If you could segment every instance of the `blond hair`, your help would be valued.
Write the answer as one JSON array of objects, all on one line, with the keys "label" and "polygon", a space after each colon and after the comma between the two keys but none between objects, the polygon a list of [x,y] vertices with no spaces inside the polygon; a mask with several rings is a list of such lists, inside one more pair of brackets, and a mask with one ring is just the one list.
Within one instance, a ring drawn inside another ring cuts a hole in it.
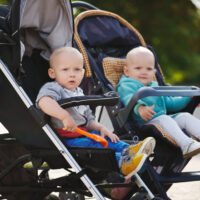
[{"label": "blond hair", "polygon": [[128,52],[126,58],[130,57],[128,56],[136,55],[142,53],[150,55],[154,57],[153,53],[147,48],[142,46],[140,46],[135,48],[134,48]]},{"label": "blond hair", "polygon": [[66,47],[61,47],[57,49],[51,54],[49,62],[50,63],[50,67],[53,68],[53,63],[55,58],[62,53],[71,54],[76,54],[79,58],[83,60],[83,57],[81,53],[76,49],[72,47],[70,47],[64,46]]},{"label": "blond hair", "polygon": [[137,59],[137,55],[138,56],[142,54],[144,56],[148,56],[152,57],[152,58],[154,61],[155,64],[155,59],[154,55],[148,48],[141,46],[134,48],[129,51],[126,56],[126,62],[125,66],[128,66],[128,63],[132,60]]}]

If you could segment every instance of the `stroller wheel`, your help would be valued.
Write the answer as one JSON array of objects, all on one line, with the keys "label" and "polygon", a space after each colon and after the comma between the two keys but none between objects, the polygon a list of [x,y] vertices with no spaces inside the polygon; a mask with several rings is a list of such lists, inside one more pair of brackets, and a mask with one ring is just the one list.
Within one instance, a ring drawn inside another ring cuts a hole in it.
[{"label": "stroller wheel", "polygon": [[85,200],[85,199],[84,195],[82,195],[75,193],[70,192],[66,193],[65,192],[61,192],[60,194],[59,192],[59,200]]}]

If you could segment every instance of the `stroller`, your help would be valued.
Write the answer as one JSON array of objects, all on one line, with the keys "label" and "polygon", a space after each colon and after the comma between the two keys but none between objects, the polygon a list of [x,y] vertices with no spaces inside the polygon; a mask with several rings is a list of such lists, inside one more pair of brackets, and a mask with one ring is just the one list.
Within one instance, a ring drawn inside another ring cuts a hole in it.
[{"label": "stroller", "polygon": [[[46,116],[33,105],[40,87],[49,80],[47,76],[47,70],[49,66],[47,61],[50,54],[53,50],[61,46],[68,45],[70,46],[73,40],[73,16],[71,6],[71,2],[67,0],[58,1],[52,0],[14,0],[11,7],[0,6],[0,77],[1,93],[2,91],[0,106],[0,120],[3,125],[8,131],[0,135],[0,199],[16,200],[31,199],[41,200],[46,199],[52,200],[58,197],[47,196],[53,192],[58,192],[61,194],[60,199],[84,199],[84,196],[94,197],[96,199],[112,198],[109,194],[108,190],[118,187],[132,187],[130,196],[125,199],[135,199],[137,194],[143,193],[150,199],[157,199],[142,180],[137,173],[133,178],[133,182],[127,183],[121,183],[125,180],[120,173],[115,157],[115,152],[111,149],[67,147],[63,140],[50,125],[48,116]],[[110,92],[103,95],[86,96],[63,100],[59,104],[64,108],[80,105],[92,105],[93,107],[98,105],[113,106],[118,102],[119,98],[115,92]],[[56,178],[50,178],[48,174],[49,170],[61,169],[64,168],[68,173]],[[54,10],[53,19],[50,11]],[[135,197],[131,196],[136,193]]]},{"label": "stroller", "polygon": [[[199,100],[200,88],[193,86],[167,86],[164,81],[163,75],[160,67],[158,63],[156,55],[152,47],[147,44],[141,34],[130,24],[118,15],[107,11],[97,10],[89,10],[78,15],[75,20],[75,44],[82,53],[84,57],[88,80],[85,83],[90,90],[86,90],[92,94],[102,94],[111,91],[115,91],[115,87],[123,72],[124,58],[127,52],[131,49],[138,46],[144,46],[150,49],[153,53],[155,57],[155,67],[157,71],[155,78],[158,82],[160,86],[152,89],[148,88],[142,88],[133,96],[129,104],[125,108],[120,102],[114,106],[106,106],[106,110],[111,119],[114,130],[120,137],[122,139],[132,139],[134,140],[143,139],[148,136],[154,136],[157,142],[154,154],[146,164],[146,173],[144,173],[142,177],[152,191],[165,199],[169,199],[166,193],[172,184],[177,182],[196,181],[200,181],[200,173],[198,172],[193,173],[187,172],[183,173],[182,171],[190,159],[183,159],[181,152],[174,140],[168,136],[158,125],[154,124],[139,126],[137,122],[132,120],[130,116],[130,113],[138,100],[147,96],[194,96],[193,101],[183,110],[192,113]],[[101,113],[98,119],[101,120]],[[106,111],[105,110],[102,106],[102,111]]]}]

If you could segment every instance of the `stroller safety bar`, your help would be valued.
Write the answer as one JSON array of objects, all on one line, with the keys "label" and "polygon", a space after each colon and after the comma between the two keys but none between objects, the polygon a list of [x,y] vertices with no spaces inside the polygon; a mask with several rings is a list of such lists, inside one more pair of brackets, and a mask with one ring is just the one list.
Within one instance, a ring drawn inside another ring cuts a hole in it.
[{"label": "stroller safety bar", "polygon": [[122,109],[117,113],[117,117],[116,117],[119,123],[120,127],[124,127],[123,126],[127,120],[129,115],[133,108],[136,104],[139,99],[150,96],[192,96],[200,96],[200,88],[199,88],[195,86],[161,86],[159,87],[144,87],[139,89],[132,97],[129,103],[126,107]]},{"label": "stroller safety bar", "polygon": [[[75,168],[76,173],[78,173],[82,171],[82,169],[72,156],[70,153],[51,128],[47,123],[46,125],[42,127],[45,132],[50,139],[55,145],[59,151],[65,159],[70,165],[74,170]],[[31,108],[34,105],[26,94],[24,90],[19,86],[12,75],[9,71],[6,65],[0,60],[0,68],[3,73],[8,80],[16,91],[19,96],[22,100],[26,106],[27,108]],[[95,198],[95,199],[99,199],[101,200],[105,199],[101,194],[99,191],[91,181],[87,175],[84,175],[80,178],[85,185]]]},{"label": "stroller safety bar", "polygon": [[117,93],[115,92],[109,92],[102,95],[95,95],[85,96],[73,97],[65,99],[63,99],[57,102],[64,108],[66,108],[81,105],[85,105],[98,106],[102,105],[107,106],[113,106],[117,104],[119,100],[119,97]]}]

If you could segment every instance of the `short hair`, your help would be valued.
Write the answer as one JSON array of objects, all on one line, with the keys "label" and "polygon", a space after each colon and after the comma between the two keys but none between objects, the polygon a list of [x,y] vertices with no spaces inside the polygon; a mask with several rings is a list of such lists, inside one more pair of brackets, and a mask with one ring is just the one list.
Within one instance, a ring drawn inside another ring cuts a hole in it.
[{"label": "short hair", "polygon": [[138,47],[134,48],[130,50],[127,54],[126,58],[130,56],[131,55],[137,55],[139,53],[146,53],[153,56],[153,57],[155,60],[154,55],[148,48],[141,46]]},{"label": "short hair", "polygon": [[81,56],[80,57],[83,61],[83,57],[81,53],[76,49],[72,47],[70,47],[64,46],[66,47],[61,47],[57,49],[51,54],[49,62],[50,63],[50,67],[53,67],[53,62],[55,58],[56,57],[60,54],[64,52],[66,53],[73,54],[77,54],[77,56]]}]

